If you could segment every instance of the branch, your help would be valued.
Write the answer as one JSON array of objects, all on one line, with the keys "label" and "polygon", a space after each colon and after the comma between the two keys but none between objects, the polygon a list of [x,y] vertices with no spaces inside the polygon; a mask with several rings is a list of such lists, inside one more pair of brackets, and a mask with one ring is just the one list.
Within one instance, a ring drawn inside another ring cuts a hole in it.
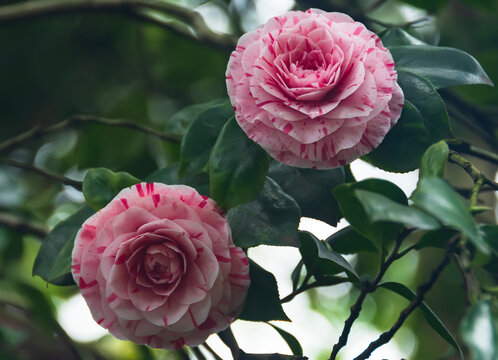
[{"label": "branch", "polygon": [[80,191],[82,190],[82,182],[71,179],[64,176],[53,173],[34,166],[33,165],[6,158],[0,158],[0,161],[7,165],[19,168],[36,173],[37,174],[46,178],[57,181],[61,183],[72,187]]},{"label": "branch", "polygon": [[457,142],[449,142],[450,148],[456,151],[468,154],[482,159],[490,162],[494,164],[498,165],[498,155],[490,151],[485,150],[475,146],[467,142],[460,140]]},{"label": "branch", "polygon": [[450,242],[444,256],[443,260],[431,274],[429,280],[418,287],[416,296],[408,306],[400,314],[397,320],[390,330],[380,335],[378,339],[372,342],[365,351],[364,351],[357,357],[353,360],[364,360],[369,358],[373,351],[390,341],[395,334],[403,324],[411,313],[423,302],[425,294],[430,290],[444,269],[450,262],[452,249],[457,239],[456,237],[454,240]]},{"label": "branch", "polygon": [[[40,0],[38,1],[30,1],[8,5],[0,7],[0,24],[13,23],[11,22],[30,20],[46,16],[71,14],[85,12],[111,12],[118,13],[129,16],[136,17],[136,12],[147,11],[154,11],[166,15],[173,16],[180,19],[193,28],[196,35],[190,38],[226,50],[231,50],[235,44],[235,39],[229,35],[224,35],[216,33],[209,28],[200,14],[194,10],[169,2],[157,0]],[[178,32],[177,28],[167,25],[168,29]],[[143,19],[150,22],[152,18],[146,17],[140,17]],[[151,22],[158,24],[155,20]],[[159,25],[164,26],[164,22]]]},{"label": "branch", "polygon": [[389,257],[382,265],[375,279],[365,283],[356,302],[351,306],[350,315],[345,322],[343,330],[338,341],[333,348],[329,360],[335,360],[341,348],[345,346],[348,340],[348,337],[353,324],[358,317],[361,311],[363,302],[368,294],[374,292],[382,278],[391,264],[402,256],[399,252],[399,250],[403,241],[409,234],[412,230],[406,230],[398,235],[393,249]]},{"label": "branch", "polygon": [[37,126],[17,136],[0,143],[0,153],[9,150],[25,141],[40,137],[52,133],[58,132],[66,129],[75,124],[98,124],[106,126],[119,127],[126,128],[144,133],[158,138],[162,140],[176,143],[180,143],[181,140],[177,137],[161,133],[149,127],[144,126],[128,120],[112,119],[90,115],[75,115],[67,119],[54,125],[44,128]]},{"label": "branch", "polygon": [[305,283],[300,287],[286,296],[280,300],[280,303],[285,303],[289,302],[294,299],[294,297],[303,292],[313,288],[324,286],[329,286],[347,282],[350,282],[350,280],[346,278],[337,277],[333,277],[330,282],[325,282],[321,281],[321,282],[316,281],[312,283],[309,284]]},{"label": "branch", "polygon": [[25,220],[10,214],[4,213],[0,213],[0,225],[11,229],[19,233],[28,235],[33,235],[42,238],[46,237],[48,233],[48,229],[41,225],[37,224],[31,223]]},{"label": "branch", "polygon": [[205,356],[202,353],[198,347],[192,347],[191,349],[195,356],[198,360],[206,360]]},{"label": "branch", "polygon": [[[468,160],[459,154],[452,150],[449,151],[448,160],[451,162],[459,166],[469,174],[473,180],[476,185],[481,182],[480,186],[477,190],[484,185],[488,185],[495,190],[498,190],[498,184],[488,178]],[[471,191],[471,196],[474,195],[474,187]]]},{"label": "branch", "polygon": [[206,342],[205,342],[200,346],[203,346],[215,359],[216,360],[223,360]]},{"label": "branch", "polygon": [[230,327],[228,327],[228,328],[222,331],[217,334],[225,345],[229,348],[232,354],[234,360],[240,360],[243,354],[245,354],[239,347],[236,340]]}]

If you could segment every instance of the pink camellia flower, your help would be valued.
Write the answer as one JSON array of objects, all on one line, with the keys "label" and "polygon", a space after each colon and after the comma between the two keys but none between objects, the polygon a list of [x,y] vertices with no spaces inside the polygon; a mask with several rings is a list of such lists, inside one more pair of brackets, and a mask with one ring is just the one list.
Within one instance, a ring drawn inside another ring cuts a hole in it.
[{"label": "pink camellia flower", "polygon": [[184,345],[195,346],[204,342],[209,335],[227,328],[241,310],[250,283],[248,261],[243,251],[233,245],[230,229],[226,219],[213,200],[199,194],[191,187],[179,185],[172,186],[156,183],[140,183],[122,190],[109,204],[87,220],[77,234],[72,255],[72,273],[96,321],[118,338],[163,349],[177,349]]},{"label": "pink camellia flower", "polygon": [[277,160],[288,165],[324,169],[342,166],[369,152],[379,145],[388,131],[394,126],[400,116],[404,100],[403,92],[397,83],[397,76],[391,54],[382,44],[378,36],[343,13],[328,13],[314,8],[305,12],[293,11],[271,19],[261,27],[242,36],[239,40],[236,49],[231,55],[226,74],[228,92],[238,123],[251,139],[263,147]]}]

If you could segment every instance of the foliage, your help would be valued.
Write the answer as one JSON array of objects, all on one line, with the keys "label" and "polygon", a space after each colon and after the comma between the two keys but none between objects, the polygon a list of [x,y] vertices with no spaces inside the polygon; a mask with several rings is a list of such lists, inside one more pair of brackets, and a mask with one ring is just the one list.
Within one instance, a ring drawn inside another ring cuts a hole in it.
[{"label": "foliage", "polygon": [[[158,359],[165,354],[140,346],[114,356],[101,342],[81,344],[68,337],[56,319],[54,307],[77,290],[70,272],[73,240],[85,220],[108,203],[119,191],[141,181],[188,185],[214,199],[227,216],[235,243],[252,256],[251,248],[265,245],[294,248],[300,259],[290,277],[293,292],[282,297],[274,274],[250,259],[251,286],[239,319],[269,324],[284,339],[293,355],[244,353],[227,329],[219,336],[239,359],[299,359],[308,354],[299,337],[270,321],[292,321],[282,305],[306,292],[313,308],[338,323],[345,321],[339,338],[315,345],[331,359],[339,358],[360,313],[370,311],[370,324],[384,331],[363,354],[391,340],[401,326],[410,329],[419,345],[410,358],[468,358],[474,360],[491,360],[497,357],[498,229],[493,211],[496,164],[498,91],[489,87],[498,78],[496,40],[498,1],[461,2],[435,1],[296,1],[295,8],[321,7],[325,10],[345,12],[377,32],[393,56],[405,101],[401,118],[377,149],[362,159],[387,172],[403,173],[418,169],[418,183],[413,194],[406,194],[396,183],[378,178],[355,181],[349,166],[328,170],[300,169],[278,163],[247,136],[238,125],[225,91],[224,73],[228,56],[250,17],[257,19],[254,1],[184,1],[181,6],[173,2],[148,8],[149,0],[113,9],[113,5],[63,9],[67,1],[60,1],[58,10],[44,9],[49,0],[39,0],[40,11],[29,11],[23,3],[9,2],[0,6],[0,36],[6,55],[0,58],[0,73],[5,85],[0,92],[2,115],[0,157],[0,357],[13,360],[37,357],[77,359],[126,358]],[[217,8],[230,23],[227,34],[213,31],[193,8],[202,3]],[[324,240],[299,228],[301,216],[317,219],[335,227],[345,222],[349,223]],[[348,294],[326,305],[321,292],[337,290],[341,283],[350,286]],[[408,4],[421,8],[422,19],[400,22]],[[193,349],[167,353],[168,358],[203,358]],[[462,18],[462,29],[456,29],[448,19]],[[419,260],[420,267],[406,262],[410,255]],[[374,315],[368,307],[369,300],[377,309]],[[310,335],[321,330],[309,325]],[[285,257],[273,260],[289,265]],[[464,189],[460,179],[469,175]]]}]

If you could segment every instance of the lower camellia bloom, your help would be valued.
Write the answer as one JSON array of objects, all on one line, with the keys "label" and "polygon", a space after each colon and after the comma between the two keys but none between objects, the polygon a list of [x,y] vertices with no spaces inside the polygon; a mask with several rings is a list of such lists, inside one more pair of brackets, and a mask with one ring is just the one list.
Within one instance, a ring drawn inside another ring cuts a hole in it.
[{"label": "lower camellia bloom", "polygon": [[179,185],[172,186],[156,183],[140,183],[122,190],[109,204],[87,220],[77,234],[72,255],[72,274],[96,321],[118,338],[163,349],[176,349],[184,345],[195,346],[204,342],[209,335],[227,328],[241,310],[250,284],[248,261],[243,251],[233,245],[230,229],[225,217],[213,200],[199,194],[191,187]]},{"label": "lower camellia bloom", "polygon": [[251,139],[263,147],[278,161],[291,166],[325,169],[342,166],[369,152],[379,145],[388,131],[394,126],[400,116],[404,100],[403,92],[397,83],[397,75],[391,53],[383,46],[379,37],[345,14],[339,13],[328,13],[314,8],[305,12],[293,11],[271,19],[261,27],[242,36],[230,58],[226,74],[228,92],[238,123]]}]

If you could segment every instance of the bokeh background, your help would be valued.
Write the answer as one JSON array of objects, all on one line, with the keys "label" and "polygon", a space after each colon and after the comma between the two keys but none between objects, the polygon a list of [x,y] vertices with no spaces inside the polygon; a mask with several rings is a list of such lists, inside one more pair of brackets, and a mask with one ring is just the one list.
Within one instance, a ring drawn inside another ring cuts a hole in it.
[{"label": "bokeh background", "polygon": [[[54,124],[74,114],[95,114],[107,117],[129,119],[168,133],[176,129],[169,121],[176,112],[185,106],[226,97],[225,70],[229,52],[187,39],[163,28],[116,14],[92,14],[55,16],[0,25],[0,142],[38,125]],[[84,199],[80,192],[32,173],[4,165],[0,162],[0,360],[41,359],[76,359],[75,346],[84,359],[181,359],[178,353],[151,349],[115,339],[94,323],[76,287],[56,287],[30,275],[41,239],[1,225],[1,220],[13,216],[48,230],[78,209]],[[315,7],[345,12],[377,31],[421,19],[407,30],[428,43],[456,47],[475,55],[494,82],[498,84],[498,0],[471,0],[343,1],[243,0],[222,1],[182,0],[175,3],[198,10],[214,31],[238,35],[290,9]],[[66,130],[30,143],[7,154],[1,154],[80,181],[88,168],[104,166],[116,171],[125,171],[142,178],[159,168],[178,160],[179,147],[133,131],[92,124]],[[298,338],[310,359],[326,359],[337,339],[357,293],[349,284],[308,291],[283,306],[293,323],[277,323]],[[444,93],[457,135],[492,151],[497,150],[498,88],[472,86]],[[408,359],[419,360],[453,358],[449,347],[426,323],[421,313],[415,312],[391,343],[375,352],[371,359]],[[350,359],[391,325],[407,302],[380,289],[366,300],[363,311],[350,336],[349,346],[340,353],[341,359]],[[437,285],[428,295],[427,301],[453,333],[457,333],[464,304],[462,280],[453,264],[443,274]],[[251,352],[291,353],[284,342],[269,325],[237,321],[232,327],[242,349]],[[299,260],[298,249],[261,247],[250,250],[249,255],[276,275],[281,297],[291,292],[290,273]],[[440,255],[432,249],[407,256],[389,270],[386,279],[395,279],[413,288],[428,275],[427,265]],[[418,174],[388,174],[358,160],[351,165],[358,180],[370,177],[381,177],[396,182],[409,196],[415,187]],[[310,219],[302,219],[301,227],[323,239],[347,224],[343,221],[335,227]],[[374,256],[348,258],[364,275],[375,271]],[[463,190],[470,187],[460,170],[448,169],[450,181]],[[207,342],[224,358],[230,358],[229,350],[213,335]],[[490,177],[497,171],[476,161]],[[487,193],[487,204],[494,206],[495,194]],[[485,221],[496,222],[491,211]],[[15,2],[1,0],[0,6]]]}]

